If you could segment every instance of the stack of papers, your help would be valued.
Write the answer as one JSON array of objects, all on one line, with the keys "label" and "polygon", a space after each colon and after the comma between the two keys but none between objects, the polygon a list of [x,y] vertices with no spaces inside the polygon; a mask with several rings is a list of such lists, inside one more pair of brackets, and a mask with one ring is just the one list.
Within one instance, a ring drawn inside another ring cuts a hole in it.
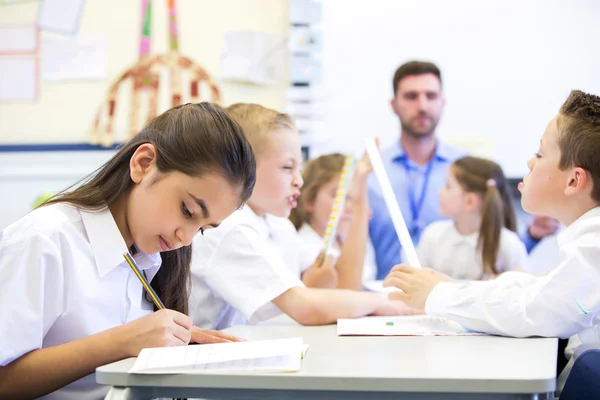
[{"label": "stack of papers", "polygon": [[337,324],[337,332],[338,336],[416,336],[439,335],[482,335],[481,333],[469,331],[456,322],[442,317],[418,315],[416,316],[380,317],[378,316],[353,319],[338,319]]},{"label": "stack of papers", "polygon": [[309,345],[304,345],[301,337],[292,338],[228,343],[181,346],[143,349],[129,373],[148,374],[183,373],[230,372],[256,371],[261,372],[279,372],[298,371],[301,366],[301,360]]}]

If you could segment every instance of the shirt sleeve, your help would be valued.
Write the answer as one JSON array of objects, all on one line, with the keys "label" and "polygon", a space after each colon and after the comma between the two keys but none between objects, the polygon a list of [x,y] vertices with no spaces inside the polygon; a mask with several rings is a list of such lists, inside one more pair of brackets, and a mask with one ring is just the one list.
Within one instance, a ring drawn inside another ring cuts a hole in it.
[{"label": "shirt sleeve", "polygon": [[495,334],[518,337],[538,336],[567,338],[580,331],[600,323],[600,269],[597,264],[600,254],[600,247],[587,245],[582,247],[570,246],[564,249],[563,263],[542,278],[521,272],[508,272],[491,281],[442,283],[435,287],[427,300],[426,310],[428,314],[445,316],[457,321],[468,329]]},{"label": "shirt sleeve", "polygon": [[206,282],[213,291],[229,304],[244,314],[250,323],[254,323],[275,317],[282,312],[271,301],[293,287],[305,286],[284,263],[278,252],[268,246],[261,238],[257,237],[256,232],[243,226],[236,226],[224,235],[217,248],[210,262],[210,272],[206,274]]},{"label": "shirt sleeve", "polygon": [[59,250],[51,240],[36,233],[33,233],[23,240],[10,241],[6,238],[0,239],[0,302],[1,306],[0,343],[0,365],[5,366],[28,352],[42,348],[44,337],[64,310],[64,276]]}]

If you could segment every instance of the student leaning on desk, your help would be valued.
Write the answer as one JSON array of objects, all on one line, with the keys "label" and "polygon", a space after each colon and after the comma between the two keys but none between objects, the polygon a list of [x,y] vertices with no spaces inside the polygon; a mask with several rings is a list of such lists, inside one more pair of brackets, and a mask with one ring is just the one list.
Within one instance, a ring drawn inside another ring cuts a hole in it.
[{"label": "student leaning on desk", "polygon": [[[247,205],[225,220],[220,228],[206,232],[206,236],[195,239],[192,263],[192,287],[190,299],[191,315],[198,326],[220,329],[249,321],[255,323],[285,313],[301,324],[314,325],[333,323],[339,318],[352,318],[371,314],[394,315],[413,312],[401,302],[390,301],[378,294],[348,290],[308,288],[302,283],[298,257],[298,235],[293,225],[287,218],[294,207],[303,181],[300,173],[302,164],[300,138],[291,117],[255,104],[234,104],[226,110],[242,127],[255,152],[257,160],[257,183]],[[323,279],[336,273],[329,256],[322,266],[319,258],[315,262],[314,273],[323,275]]]},{"label": "student leaning on desk", "polygon": [[[191,318],[187,316],[189,267],[191,255],[190,243],[197,232],[218,224],[235,210],[250,196],[255,182],[255,160],[251,149],[240,127],[218,106],[202,103],[179,106],[157,117],[78,188],[60,193],[18,221],[4,229],[0,235],[0,398],[23,398],[90,399],[102,398],[109,388],[96,385],[93,372],[99,366],[137,355],[143,348],[238,340],[230,336],[193,327]],[[122,256],[129,251],[167,309],[154,312],[153,304],[143,293],[142,284]]]},{"label": "student leaning on desk", "polygon": [[[453,282],[447,275],[428,269],[420,270],[404,265],[395,266],[385,280],[384,286],[394,286],[403,290],[389,295],[403,300],[411,306],[425,310],[428,314],[446,316],[473,330],[518,337],[541,336],[567,338],[575,334],[582,345],[600,347],[600,107],[600,97],[574,90],[563,105],[558,115],[548,124],[537,153],[528,163],[530,171],[519,186],[523,208],[529,212],[555,217],[567,227],[558,235],[561,263],[546,275],[539,277],[519,272],[508,272],[491,281],[479,282]],[[560,377],[559,388],[569,372],[568,367]]]}]

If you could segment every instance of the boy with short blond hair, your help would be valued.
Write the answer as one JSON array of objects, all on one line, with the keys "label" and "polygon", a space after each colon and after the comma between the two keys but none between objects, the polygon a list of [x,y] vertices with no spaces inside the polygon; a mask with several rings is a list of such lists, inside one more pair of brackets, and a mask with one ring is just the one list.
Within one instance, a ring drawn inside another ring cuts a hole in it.
[{"label": "boy with short blond hair", "polygon": [[[194,242],[194,252],[192,260],[192,287],[190,299],[191,316],[197,326],[219,329],[246,322],[254,323],[275,317],[283,312],[299,323],[306,325],[317,325],[333,323],[339,318],[352,318],[371,314],[384,315],[410,314],[414,312],[399,301],[389,300],[378,294],[348,290],[307,288],[301,280],[296,229],[287,218],[294,207],[302,184],[301,170],[302,162],[299,135],[289,117],[255,104],[236,104],[226,110],[244,130],[257,157],[257,179],[253,194],[245,206],[223,222],[218,229],[207,230],[204,236],[197,236]],[[314,274],[324,274],[318,279],[327,280],[335,271],[329,257],[321,267],[320,259],[315,261]]]}]

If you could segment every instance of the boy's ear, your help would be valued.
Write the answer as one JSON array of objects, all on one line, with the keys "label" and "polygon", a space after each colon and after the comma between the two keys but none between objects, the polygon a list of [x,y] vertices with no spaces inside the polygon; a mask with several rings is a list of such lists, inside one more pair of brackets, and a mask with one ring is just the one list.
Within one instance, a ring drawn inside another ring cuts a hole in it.
[{"label": "boy's ear", "polygon": [[587,171],[579,167],[574,167],[567,177],[567,184],[565,190],[565,195],[570,196],[576,195],[586,189],[588,185],[592,184],[592,181],[589,176]]},{"label": "boy's ear", "polygon": [[154,145],[146,142],[138,147],[130,159],[130,176],[133,182],[139,184],[148,173],[153,170],[156,162],[156,149]]}]

